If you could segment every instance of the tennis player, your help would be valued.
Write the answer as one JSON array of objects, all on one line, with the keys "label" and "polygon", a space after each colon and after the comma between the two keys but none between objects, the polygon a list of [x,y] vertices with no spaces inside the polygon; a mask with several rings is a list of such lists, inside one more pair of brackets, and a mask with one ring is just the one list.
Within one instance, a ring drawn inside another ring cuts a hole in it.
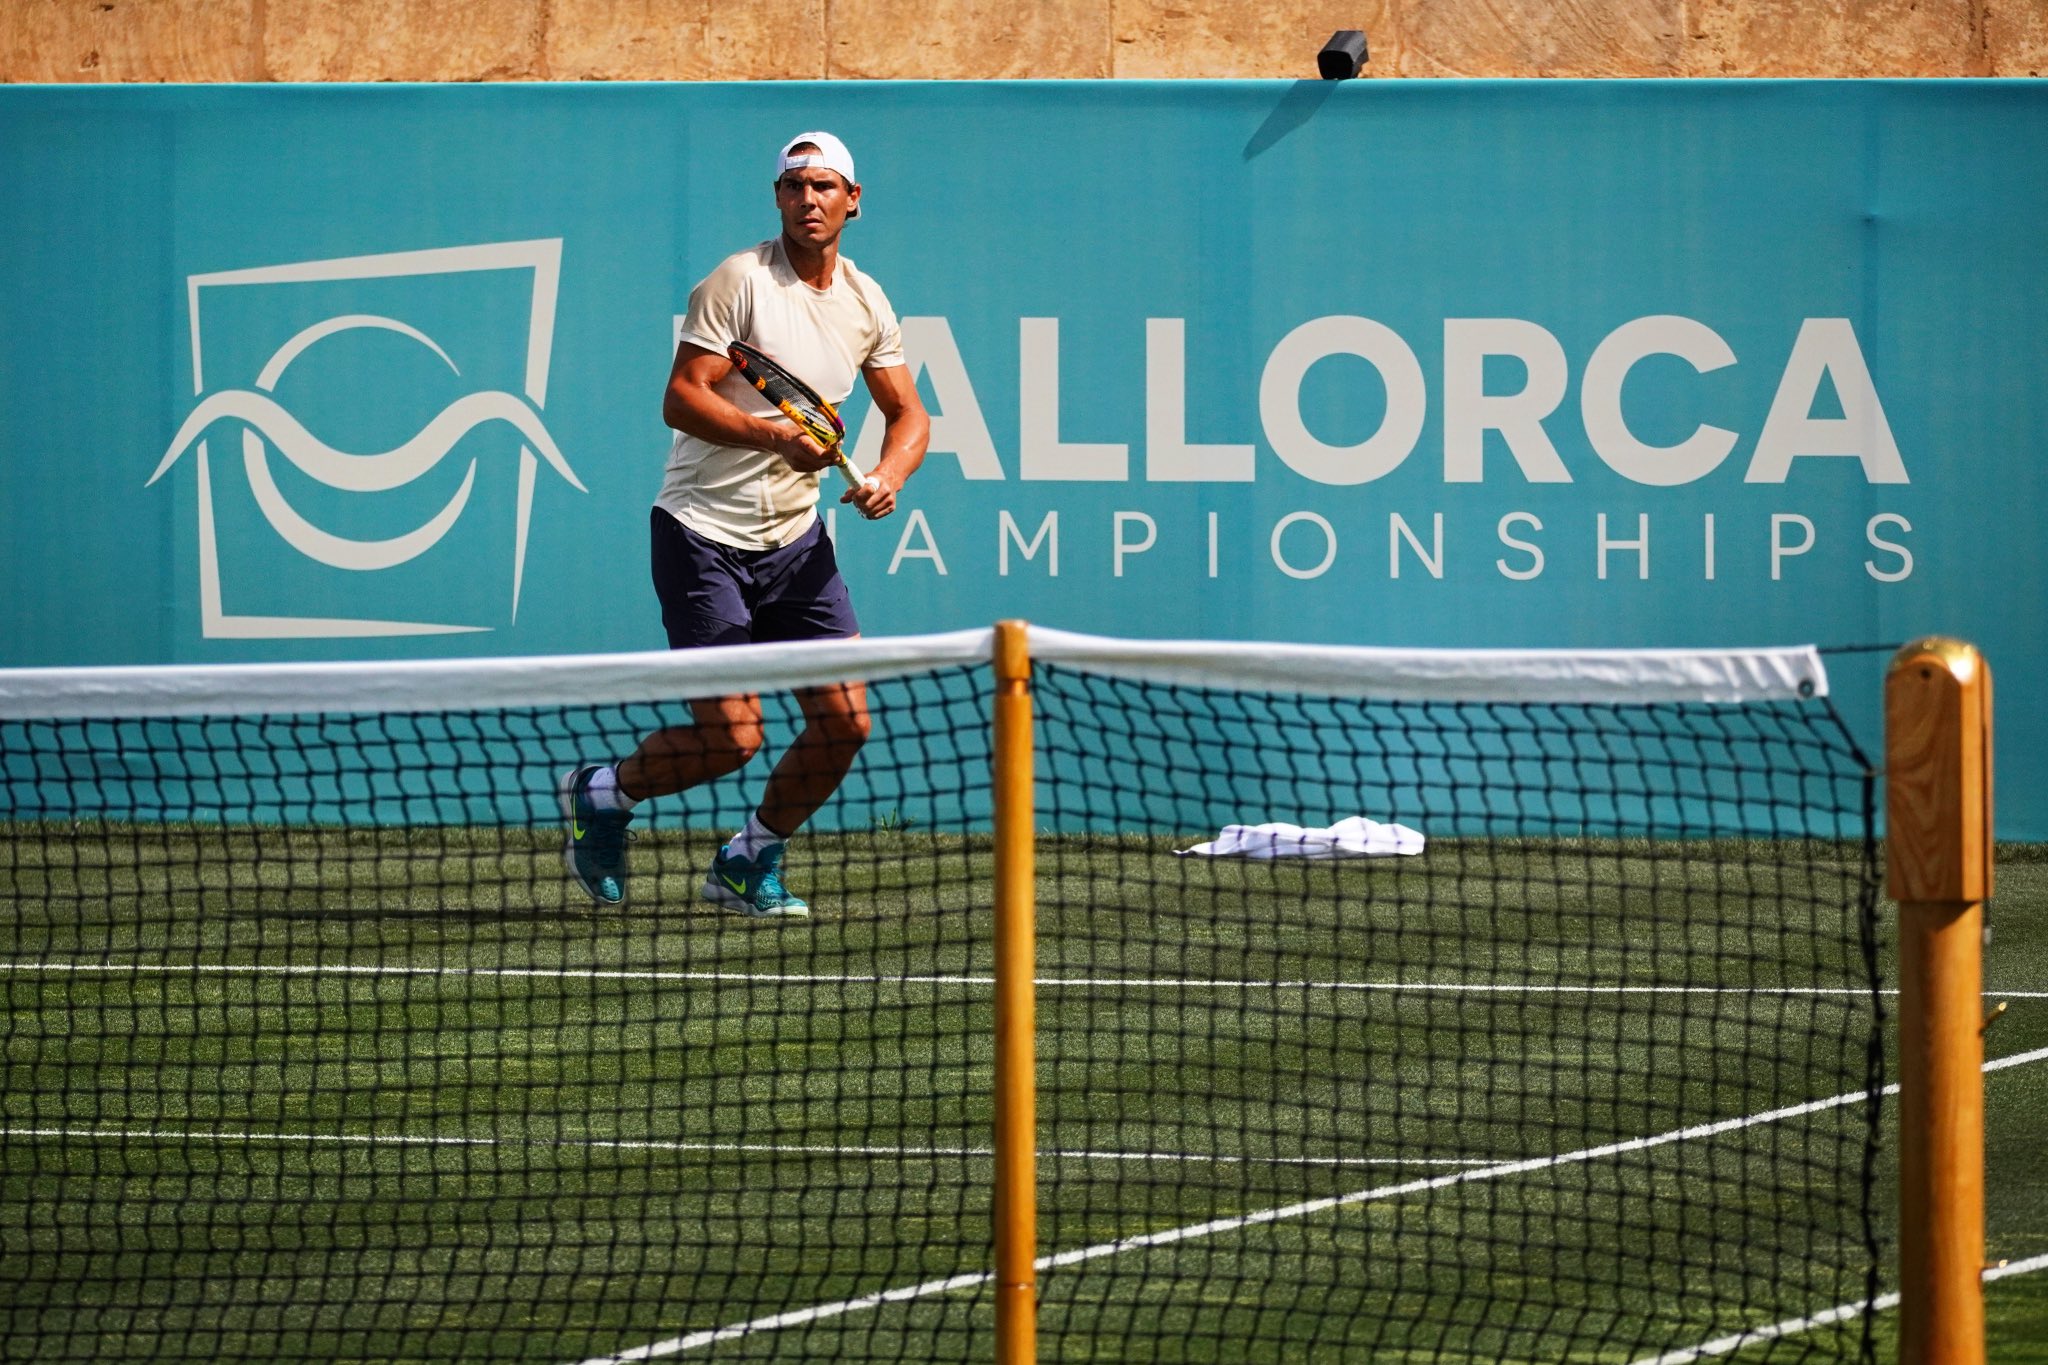
[{"label": "tennis player", "polygon": [[[662,409],[673,438],[663,486],[652,510],[652,573],[671,648],[855,637],[860,628],[815,503],[831,456],[736,373],[726,350],[736,340],[758,347],[835,404],[849,396],[858,374],[887,424],[882,453],[866,482],[839,499],[869,520],[887,517],[926,452],[930,423],[905,364],[897,318],[881,288],[840,253],[840,234],[862,205],[853,156],[837,136],[813,130],[790,140],[776,158],[774,189],[781,234],[724,260],[693,291]],[[714,780],[749,763],[764,743],[758,695],[692,701],[693,724],[659,729],[617,765],[583,765],[564,775],[559,791],[568,833],[566,860],[573,878],[600,903],[625,898],[627,828],[637,803]],[[769,775],[760,807],[717,853],[702,891],[707,900],[750,917],[805,917],[809,908],[781,880],[787,841],[838,788],[870,730],[864,685],[844,684],[796,691],[805,726]]]}]

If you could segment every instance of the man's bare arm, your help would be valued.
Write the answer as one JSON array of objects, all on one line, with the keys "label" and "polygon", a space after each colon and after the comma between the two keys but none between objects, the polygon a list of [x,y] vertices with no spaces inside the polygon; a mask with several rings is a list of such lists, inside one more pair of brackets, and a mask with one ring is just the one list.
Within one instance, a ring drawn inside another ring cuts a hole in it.
[{"label": "man's bare arm", "polygon": [[764,419],[744,412],[716,391],[716,385],[734,369],[728,357],[687,342],[680,343],[663,402],[663,417],[667,426],[718,445],[754,449],[776,454],[798,472],[814,472],[830,467],[835,461],[793,423],[783,418]]},{"label": "man's bare arm", "polygon": [[886,426],[882,453],[867,485],[844,493],[840,501],[852,503],[865,516],[876,519],[894,511],[899,491],[923,461],[929,441],[930,420],[906,365],[864,369],[863,377]]}]

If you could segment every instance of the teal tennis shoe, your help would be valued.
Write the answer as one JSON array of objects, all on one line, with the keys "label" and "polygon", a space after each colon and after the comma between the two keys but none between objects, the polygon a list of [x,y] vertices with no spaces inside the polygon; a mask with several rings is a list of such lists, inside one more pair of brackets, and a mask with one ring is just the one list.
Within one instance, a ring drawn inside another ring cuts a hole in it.
[{"label": "teal tennis shoe", "polygon": [[806,918],[810,912],[807,903],[787,890],[781,879],[781,865],[787,844],[779,842],[764,846],[753,861],[732,854],[729,845],[720,848],[703,888],[703,898],[715,904],[751,918]]},{"label": "teal tennis shoe", "polygon": [[632,819],[631,811],[601,811],[588,797],[588,785],[598,765],[584,765],[566,772],[557,786],[567,833],[564,855],[568,872],[589,896],[603,904],[619,904],[625,896],[627,827]]}]

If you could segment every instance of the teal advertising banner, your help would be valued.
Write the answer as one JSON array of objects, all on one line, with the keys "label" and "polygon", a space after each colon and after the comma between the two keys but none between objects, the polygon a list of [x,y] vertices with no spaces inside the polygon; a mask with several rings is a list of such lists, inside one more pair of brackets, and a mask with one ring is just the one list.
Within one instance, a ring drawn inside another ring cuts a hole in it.
[{"label": "teal advertising banner", "polygon": [[[1015,616],[1092,633],[1458,646],[1885,645],[1937,630],[1979,642],[2000,677],[2000,833],[2048,839],[2048,553],[2036,526],[2048,498],[2048,86],[2040,82],[1363,82],[0,88],[0,576],[10,600],[0,665],[581,653],[660,646],[645,527],[669,445],[659,403],[689,289],[723,257],[774,233],[773,152],[794,131],[823,126],[852,144],[866,195],[843,248],[891,294],[935,429],[930,458],[893,519],[833,528],[867,633],[928,632]],[[1883,651],[1830,656],[1840,704],[1873,741]],[[862,394],[848,410],[857,453],[873,457],[881,433]]]}]

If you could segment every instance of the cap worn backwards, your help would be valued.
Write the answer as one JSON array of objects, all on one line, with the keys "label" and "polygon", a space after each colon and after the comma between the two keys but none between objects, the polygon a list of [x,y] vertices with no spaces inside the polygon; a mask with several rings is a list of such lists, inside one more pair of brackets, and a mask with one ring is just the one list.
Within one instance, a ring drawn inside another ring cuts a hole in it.
[{"label": "cap worn backwards", "polygon": [[[853,156],[843,141],[828,132],[814,130],[801,133],[787,142],[778,154],[774,178],[779,182],[785,172],[791,169],[817,166],[837,173],[851,186],[857,183]],[[791,149],[807,145],[815,147],[816,151],[793,153]],[[848,217],[858,217],[861,209],[856,205]]]}]

